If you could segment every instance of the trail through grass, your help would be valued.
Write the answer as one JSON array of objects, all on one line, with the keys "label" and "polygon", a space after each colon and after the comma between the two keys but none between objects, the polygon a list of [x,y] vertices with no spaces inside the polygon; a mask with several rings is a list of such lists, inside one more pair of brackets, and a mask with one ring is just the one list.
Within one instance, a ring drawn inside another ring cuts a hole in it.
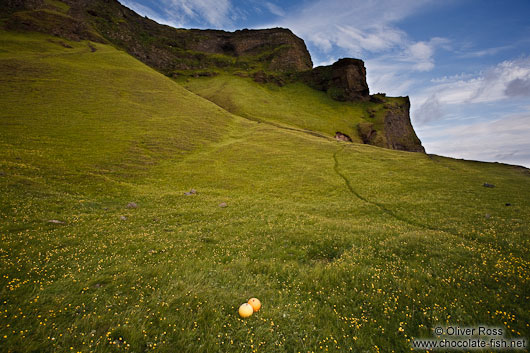
[{"label": "trail through grass", "polygon": [[[339,142],[238,117],[197,96],[112,47],[96,44],[93,53],[86,42],[68,42],[70,49],[56,43],[56,37],[0,32],[0,107],[0,351],[83,352],[147,351],[186,352],[410,351],[410,339],[430,336],[437,325],[471,326],[481,324],[506,327],[508,337],[530,337],[530,267],[529,250],[530,178],[527,170],[504,165],[462,161]],[[237,316],[237,307],[253,296],[264,304],[259,312],[244,320]],[[495,188],[483,188],[483,182],[495,184]],[[138,208],[127,208],[128,202],[137,202]],[[197,195],[183,195],[193,187]],[[48,223],[55,219],[65,224]]]}]

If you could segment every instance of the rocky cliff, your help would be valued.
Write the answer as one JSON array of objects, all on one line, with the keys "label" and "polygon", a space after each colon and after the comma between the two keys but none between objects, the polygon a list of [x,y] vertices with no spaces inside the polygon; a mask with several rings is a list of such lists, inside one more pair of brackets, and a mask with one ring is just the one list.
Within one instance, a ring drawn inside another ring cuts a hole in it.
[{"label": "rocky cliff", "polygon": [[114,0],[65,0],[71,7],[71,12],[76,17],[91,25],[107,40],[124,48],[135,57],[164,73],[169,75],[183,71],[206,70],[220,68],[236,68],[252,70],[267,70],[281,72],[286,72],[307,70],[312,68],[312,61],[304,42],[289,30],[280,28],[261,30],[242,30],[231,32],[216,30],[177,29],[157,23],[145,17],[140,16],[133,11],[123,6]]},{"label": "rocky cliff", "polygon": [[[391,149],[425,153],[425,150],[415,132],[412,126],[409,115],[410,107],[410,101],[408,97],[401,97],[397,98],[392,98],[392,103],[384,103],[381,117],[373,122],[368,121],[358,124],[357,128],[360,137],[363,143]],[[372,99],[380,99],[380,98],[372,96]]]},{"label": "rocky cliff", "polygon": [[88,40],[116,45],[148,65],[169,76],[211,76],[221,72],[253,77],[256,82],[283,84],[291,82],[302,82],[315,89],[326,92],[331,98],[345,103],[360,102],[376,106],[377,114],[369,113],[366,122],[357,125],[359,138],[365,143],[387,148],[409,151],[425,152],[411,124],[409,114],[410,103],[407,96],[397,103],[383,95],[371,96],[366,80],[366,70],[362,60],[348,58],[341,59],[332,65],[312,68],[312,60],[304,42],[289,30],[281,28],[258,30],[242,30],[231,32],[212,30],[178,29],[159,24],[128,9],[115,0],[5,0],[0,3],[0,12],[5,28],[13,30],[26,30],[43,32],[73,40]]},{"label": "rocky cliff", "polygon": [[340,60],[329,66],[323,66],[317,67],[307,72],[302,75],[303,79],[307,84],[316,89],[327,92],[333,98],[340,101],[365,101],[370,99],[369,90],[366,80],[366,69],[362,60],[349,58],[345,58]]},{"label": "rocky cliff", "polygon": [[115,0],[63,0],[62,3],[68,6],[66,11],[55,2],[36,0],[6,0],[0,8],[4,14],[12,14],[6,24],[8,28],[40,31],[75,40],[107,41],[127,50],[130,54],[167,75],[177,74],[188,71],[236,68],[247,70],[264,70],[285,73],[312,69],[311,58],[303,40],[294,35],[290,30],[281,28],[258,30],[242,30],[231,32],[212,30],[177,29],[157,23],[132,11]]}]

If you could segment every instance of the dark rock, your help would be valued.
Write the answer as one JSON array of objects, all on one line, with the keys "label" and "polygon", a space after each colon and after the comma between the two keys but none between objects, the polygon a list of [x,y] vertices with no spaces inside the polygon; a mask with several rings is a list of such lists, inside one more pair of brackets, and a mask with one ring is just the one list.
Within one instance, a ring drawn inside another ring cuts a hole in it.
[{"label": "dark rock", "polygon": [[374,95],[371,95],[370,98],[370,102],[379,104],[384,103],[384,97],[386,97],[386,94],[384,93],[378,93]]},{"label": "dark rock", "polygon": [[494,188],[495,186],[495,185],[487,183],[484,183],[483,186],[489,188]]},{"label": "dark rock", "polygon": [[379,136],[377,130],[374,129],[374,127],[373,123],[363,122],[364,123],[359,123],[357,126],[358,133],[363,143],[366,144],[381,146],[382,142],[380,144],[379,139],[380,141]]},{"label": "dark rock", "polygon": [[32,10],[44,6],[44,0],[2,0],[0,3],[0,11],[7,14],[18,11],[27,10]]},{"label": "dark rock", "polygon": [[505,206],[512,206],[511,203],[506,203]]},{"label": "dark rock", "polygon": [[366,80],[366,69],[362,60],[349,58],[345,58],[340,60],[329,66],[321,66],[314,69],[301,75],[302,79],[310,86],[318,90],[327,92],[330,97],[339,101],[370,101],[369,90]]},{"label": "dark rock", "polygon": [[192,189],[188,192],[183,193],[188,196],[194,195],[198,192],[194,189]]},{"label": "dark rock", "polygon": [[426,153],[411,124],[409,113],[410,107],[410,102],[408,97],[401,97],[401,102],[393,105],[388,105],[384,121],[384,126],[383,130],[376,130],[373,123],[367,122],[358,123],[357,127],[358,133],[363,143],[385,148],[414,152],[419,152]]},{"label": "dark rock", "polygon": [[0,171],[0,176],[5,176],[6,175],[4,171]]},{"label": "dark rock", "polygon": [[281,87],[285,85],[285,81],[280,75],[266,74],[264,71],[260,70],[253,75],[253,79],[255,82],[264,84],[269,83],[273,83]]},{"label": "dark rock", "polygon": [[415,132],[412,126],[409,113],[410,111],[410,101],[408,97],[403,97],[403,102],[400,104],[392,105],[387,112],[384,119],[384,132],[386,140],[386,144],[382,147],[390,148],[390,149],[425,153],[425,150]]},{"label": "dark rock", "polygon": [[65,48],[71,49],[74,48],[70,45],[62,41],[58,40],[56,40],[48,39],[48,41],[52,43],[57,44]]},{"label": "dark rock", "polygon": [[340,132],[336,132],[335,137],[336,140],[341,141],[348,142],[352,142],[352,141],[351,137],[347,135]]},{"label": "dark rock", "polygon": [[139,206],[134,202],[129,202],[126,207],[129,208],[135,209]]},{"label": "dark rock", "polygon": [[223,202],[219,204],[219,207],[224,208],[228,207],[227,206],[227,203]]},{"label": "dark rock", "polygon": [[63,221],[52,219],[53,220],[49,220],[48,223],[57,224],[65,224],[65,222]]},{"label": "dark rock", "polygon": [[82,20],[42,9],[32,11],[23,11],[14,13],[7,20],[5,25],[7,29],[19,31],[32,31],[45,33],[75,41],[86,40],[103,43],[106,42],[102,37],[90,28],[91,26]]}]

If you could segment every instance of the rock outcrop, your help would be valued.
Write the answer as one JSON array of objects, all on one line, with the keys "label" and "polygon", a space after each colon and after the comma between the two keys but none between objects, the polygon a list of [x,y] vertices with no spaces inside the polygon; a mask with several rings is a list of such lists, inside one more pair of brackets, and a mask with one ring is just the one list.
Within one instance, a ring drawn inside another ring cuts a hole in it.
[{"label": "rock outcrop", "polygon": [[246,70],[265,70],[283,73],[304,71],[312,69],[311,57],[303,41],[288,29],[278,28],[259,30],[240,30],[233,32],[216,30],[180,29],[158,24],[154,21],[139,15],[115,0],[61,0],[70,7],[67,13],[63,13],[50,2],[39,0],[7,0],[0,5],[3,15],[22,10],[38,10],[31,13],[17,13],[8,20],[8,28],[45,32],[74,40],[107,41],[122,48],[141,61],[168,75],[177,74],[186,71],[234,68]]},{"label": "rock outcrop", "polygon": [[307,73],[303,74],[303,78],[306,83],[315,89],[327,92],[332,98],[341,101],[365,101],[370,99],[369,88],[366,79],[366,70],[363,61],[358,59],[345,58],[340,60],[329,66],[323,66],[317,67]]},{"label": "rock outcrop", "polygon": [[392,98],[392,100],[397,101],[392,104],[385,104],[382,121],[383,128],[376,129],[375,124],[370,122],[362,122],[357,125],[358,133],[363,143],[385,148],[413,152],[419,152],[426,153],[412,126],[409,114],[410,102],[408,97]]},{"label": "rock outcrop", "polygon": [[410,102],[409,97],[403,97],[403,103],[388,107],[387,111],[384,118],[384,131],[386,139],[386,148],[414,152],[420,152],[425,153],[425,150],[415,132],[412,126],[409,113],[410,111]]},{"label": "rock outcrop", "polygon": [[[5,0],[0,3],[0,13],[7,29],[39,31],[74,40],[89,40],[112,44],[123,49],[144,63],[169,76],[185,75],[190,77],[213,76],[220,72],[228,72],[244,77],[250,77],[259,83],[280,85],[300,81],[315,89],[326,92],[334,100],[345,102],[364,102],[365,115],[357,126],[358,136],[352,136],[357,141],[382,147],[408,151],[425,152],[411,124],[409,114],[410,103],[408,98],[391,98],[382,94],[370,95],[364,62],[358,59],[344,58],[331,65],[312,68],[312,60],[304,42],[288,29],[278,28],[259,30],[240,30],[233,32],[217,30],[179,29],[159,24],[132,11],[115,0],[66,0],[56,1],[34,0]],[[338,133],[336,137],[342,141],[351,141],[352,137]]]},{"label": "rock outcrop", "polygon": [[336,140],[346,142],[352,142],[352,140],[350,136],[346,134],[340,132],[336,132],[335,137]]},{"label": "rock outcrop", "polygon": [[63,0],[71,6],[70,14],[77,18],[81,18],[110,42],[127,50],[130,54],[167,75],[178,74],[184,71],[205,70],[234,68],[246,70],[264,70],[280,72],[297,72],[311,69],[313,65],[304,41],[287,29],[281,28],[258,30],[240,30],[233,32],[218,30],[179,29],[159,24],[145,17],[140,16],[115,0]]}]

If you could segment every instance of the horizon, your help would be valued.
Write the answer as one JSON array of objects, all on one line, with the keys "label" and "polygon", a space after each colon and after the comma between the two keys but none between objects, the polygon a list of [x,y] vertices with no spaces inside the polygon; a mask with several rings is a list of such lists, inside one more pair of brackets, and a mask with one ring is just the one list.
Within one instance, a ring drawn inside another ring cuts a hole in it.
[{"label": "horizon", "polygon": [[[304,40],[312,58],[314,66],[328,65],[344,57],[362,58],[367,69],[367,79],[371,93],[383,92],[391,96],[409,96],[411,101],[411,119],[415,130],[428,153],[469,160],[505,163],[530,167],[530,35],[530,21],[525,17],[530,11],[530,2],[511,0],[508,5],[487,1],[450,1],[440,4],[431,0],[413,1],[377,0],[367,4],[356,1],[295,0],[286,2],[272,1],[265,2],[232,0],[204,0],[192,2],[187,0],[120,0],[122,4],[152,20],[178,28],[217,29],[231,31],[242,29],[287,28]],[[375,17],[379,18],[377,24],[370,21]]]}]

